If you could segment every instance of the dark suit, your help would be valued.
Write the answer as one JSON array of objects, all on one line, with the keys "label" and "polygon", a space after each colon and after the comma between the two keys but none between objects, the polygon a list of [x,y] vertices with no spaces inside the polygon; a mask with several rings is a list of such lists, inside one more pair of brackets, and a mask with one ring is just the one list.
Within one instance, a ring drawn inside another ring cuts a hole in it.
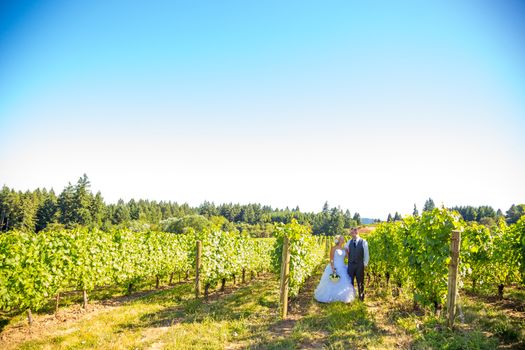
[{"label": "dark suit", "polygon": [[351,280],[352,286],[354,286],[354,280],[358,281],[357,282],[359,300],[364,301],[364,279],[365,257],[365,249],[366,247],[366,255],[368,255],[368,251],[367,246],[365,247],[366,241],[358,237],[357,240],[350,240],[348,243],[349,256],[348,257],[348,273]]}]

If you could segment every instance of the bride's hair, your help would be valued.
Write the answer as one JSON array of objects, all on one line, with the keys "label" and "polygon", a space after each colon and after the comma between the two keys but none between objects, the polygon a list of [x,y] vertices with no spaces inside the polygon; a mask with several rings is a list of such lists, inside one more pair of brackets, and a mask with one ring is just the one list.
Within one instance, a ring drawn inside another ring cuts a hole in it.
[{"label": "bride's hair", "polygon": [[338,245],[339,244],[339,240],[344,236],[340,235],[336,235],[334,239],[334,245]]}]

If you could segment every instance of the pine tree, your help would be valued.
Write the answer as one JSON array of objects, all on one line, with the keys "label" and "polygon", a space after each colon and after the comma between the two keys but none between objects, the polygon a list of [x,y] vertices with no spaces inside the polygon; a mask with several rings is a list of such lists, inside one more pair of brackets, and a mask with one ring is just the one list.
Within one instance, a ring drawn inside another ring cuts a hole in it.
[{"label": "pine tree", "polygon": [[73,210],[74,222],[83,225],[90,225],[93,220],[92,216],[93,196],[90,190],[90,183],[88,178],[85,173],[78,181],[75,187],[74,193]]},{"label": "pine tree", "polygon": [[[117,225],[128,222],[130,219],[130,215],[128,207],[127,207],[122,199],[119,199],[116,206],[115,205],[114,211],[112,217],[112,224]],[[157,205],[156,207],[160,215],[160,208],[159,210]]]},{"label": "pine tree", "polygon": [[353,219],[356,223],[357,225],[361,225],[361,220],[360,215],[357,211],[356,213],[354,213]]},{"label": "pine tree", "polygon": [[425,202],[423,209],[423,212],[430,211],[432,211],[435,207],[434,201],[430,198]]},{"label": "pine tree", "polygon": [[20,228],[20,222],[22,218],[22,214],[21,197],[22,193],[18,192],[11,188],[9,195],[7,199],[8,207],[9,205],[8,215],[6,219],[6,223],[5,227],[6,231],[13,228]]},{"label": "pine tree", "polygon": [[348,209],[345,211],[344,218],[344,222],[345,220],[344,227],[345,228],[349,228],[353,226],[353,222],[351,214],[349,210]]},{"label": "pine tree", "polygon": [[13,197],[11,191],[5,184],[0,192],[0,232],[9,230],[9,220],[12,214],[13,208]]},{"label": "pine tree", "polygon": [[101,227],[102,224],[106,216],[106,205],[100,192],[99,190],[95,196],[92,201],[91,207],[90,209],[92,221],[92,224],[96,227]]},{"label": "pine tree", "polygon": [[73,186],[69,182],[68,184],[61,193],[58,198],[59,218],[59,222],[67,227],[71,226],[75,223],[74,202],[75,191]]},{"label": "pine tree", "polygon": [[330,235],[336,235],[341,234],[343,233],[344,225],[344,216],[341,210],[335,207],[331,209],[329,219],[327,223],[327,228],[326,232]]},{"label": "pine tree", "polygon": [[324,213],[328,213],[329,211],[329,206],[327,201],[326,200],[323,206],[322,212]]},{"label": "pine tree", "polygon": [[414,216],[418,216],[419,214],[415,203],[414,206],[414,207],[412,215]]},{"label": "pine tree", "polygon": [[41,206],[38,208],[36,216],[36,232],[40,231],[46,228],[48,225],[57,221],[57,215],[58,207],[57,198],[52,188],[48,193],[45,194],[45,198]]},{"label": "pine tree", "polygon": [[19,217],[19,221],[15,227],[22,230],[33,232],[35,229],[36,218],[37,204],[37,198],[35,194],[29,191],[24,192],[26,193],[20,194]]},{"label": "pine tree", "polygon": [[517,222],[525,213],[525,204],[513,205],[515,204],[513,204],[506,213],[506,220],[509,225]]}]

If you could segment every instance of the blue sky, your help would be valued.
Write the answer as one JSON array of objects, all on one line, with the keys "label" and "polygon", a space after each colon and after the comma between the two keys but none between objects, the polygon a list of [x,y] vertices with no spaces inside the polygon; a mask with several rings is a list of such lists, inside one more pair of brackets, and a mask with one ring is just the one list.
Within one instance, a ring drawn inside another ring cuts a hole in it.
[{"label": "blue sky", "polygon": [[300,1],[154,1],[41,1],[2,1],[0,13],[0,183],[23,190],[44,187],[60,190],[86,172],[95,190],[101,190],[108,202],[135,197],[186,202],[196,205],[205,200],[220,202],[259,202],[281,207],[298,205],[305,210],[320,210],[324,200],[367,216],[384,218],[390,212],[410,213],[415,202],[420,206],[428,196],[447,206],[488,204],[506,210],[511,204],[525,201],[525,154],[525,7],[520,1],[342,1],[338,2]]}]

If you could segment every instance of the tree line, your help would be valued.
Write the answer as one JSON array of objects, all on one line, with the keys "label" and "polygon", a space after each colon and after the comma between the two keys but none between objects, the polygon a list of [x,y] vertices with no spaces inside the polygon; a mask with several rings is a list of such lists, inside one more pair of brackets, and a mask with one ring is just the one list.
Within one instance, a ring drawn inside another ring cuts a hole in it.
[{"label": "tree line", "polygon": [[351,214],[349,210],[344,211],[340,208],[331,208],[326,202],[320,212],[302,212],[299,207],[280,209],[256,203],[244,204],[223,203],[218,205],[207,201],[196,207],[169,201],[131,200],[126,202],[121,199],[116,204],[106,204],[100,191],[93,195],[89,178],[85,174],[74,184],[69,183],[58,196],[53,190],[39,189],[24,192],[15,190],[4,185],[0,192],[0,233],[15,229],[36,232],[55,227],[72,228],[78,226],[101,229],[107,231],[117,227],[126,227],[159,226],[166,225],[166,220],[198,215],[208,219],[215,216],[222,216],[235,225],[240,232],[246,230],[255,234],[262,232],[267,236],[272,233],[274,224],[279,223],[289,224],[294,218],[300,224],[311,226],[313,234],[335,235],[344,233],[346,229],[362,224],[359,212]]},{"label": "tree line", "polygon": [[458,211],[465,221],[475,221],[490,227],[495,224],[499,218],[505,218],[506,223],[510,225],[516,223],[525,213],[525,204],[521,204],[517,205],[513,204],[506,212],[504,215],[500,208],[496,212],[491,206],[481,206],[477,207],[469,206],[458,206],[450,208],[450,209]]},{"label": "tree line", "polygon": [[[501,209],[496,210],[492,207],[487,205],[477,206],[454,206],[447,209],[458,212],[464,221],[471,222],[477,222],[486,226],[491,227],[497,224],[499,218],[504,218],[508,225],[516,223],[525,213],[525,204],[513,204],[504,215]],[[436,206],[433,200],[430,198],[425,201],[422,212],[426,212],[434,210]],[[386,222],[394,222],[403,220],[402,216],[397,212],[393,215],[389,212]],[[415,203],[412,216],[416,217],[420,215]],[[377,222],[381,222],[378,219]]]}]

